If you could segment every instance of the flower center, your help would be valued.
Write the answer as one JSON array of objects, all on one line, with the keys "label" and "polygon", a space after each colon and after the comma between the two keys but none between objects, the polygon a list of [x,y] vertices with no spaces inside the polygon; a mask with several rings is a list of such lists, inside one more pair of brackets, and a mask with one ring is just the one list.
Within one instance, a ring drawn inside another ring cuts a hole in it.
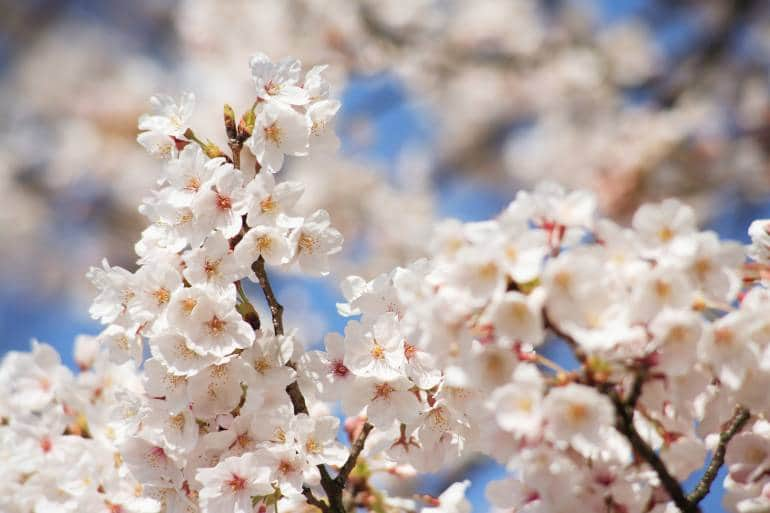
[{"label": "flower center", "polygon": [[254,366],[255,370],[261,374],[263,374],[272,367],[271,366],[267,359],[262,357],[254,361]]},{"label": "flower center", "polygon": [[671,290],[671,284],[663,280],[656,280],[654,284],[655,293],[659,298],[664,299],[670,296]]},{"label": "flower center", "polygon": [[153,296],[154,296],[159,306],[164,304],[168,302],[170,298],[170,294],[169,290],[164,287],[161,287],[153,292]]},{"label": "flower center", "polygon": [[332,364],[332,370],[333,374],[339,377],[343,377],[348,376],[349,370],[344,364],[341,360],[335,360]]},{"label": "flower center", "polygon": [[221,334],[224,330],[226,323],[223,319],[219,319],[215,314],[206,324],[210,333],[213,335],[217,335]]},{"label": "flower center", "polygon": [[580,424],[587,418],[588,414],[588,409],[585,404],[579,403],[575,403],[568,406],[567,411],[567,415],[570,422],[574,424]]},{"label": "flower center", "polygon": [[280,474],[285,475],[291,474],[295,471],[295,467],[290,461],[283,459],[279,464],[277,469]]},{"label": "flower center", "polygon": [[659,238],[661,242],[668,242],[673,238],[674,234],[673,230],[669,227],[665,226],[659,230],[658,234],[658,238]]},{"label": "flower center", "polygon": [[218,269],[221,262],[221,260],[210,260],[206,259],[204,266],[204,271],[208,277],[212,277],[214,275],[218,273]]},{"label": "flower center", "polygon": [[382,383],[375,386],[375,395],[373,399],[386,399],[386,401],[395,390],[389,383]]},{"label": "flower center", "polygon": [[197,300],[193,298],[186,298],[181,302],[182,309],[185,313],[189,315],[197,304]]},{"label": "flower center", "polygon": [[321,448],[319,444],[317,443],[315,439],[309,438],[305,444],[306,452],[313,454],[316,454],[320,452]]},{"label": "flower center", "polygon": [[243,477],[233,473],[230,480],[226,481],[226,483],[230,488],[234,492],[239,491],[245,489],[246,485],[246,479]]},{"label": "flower center", "polygon": [[272,197],[273,196],[269,196],[264,199],[260,201],[260,208],[263,213],[272,213],[276,211],[278,206]]},{"label": "flower center", "polygon": [[183,431],[186,422],[183,413],[180,413],[172,417],[171,416],[169,420],[171,425],[179,431]]},{"label": "flower center", "polygon": [[723,326],[722,328],[717,328],[714,332],[714,341],[719,345],[732,345],[734,341],[734,334],[732,330]]},{"label": "flower center", "polygon": [[189,178],[185,186],[185,190],[193,192],[197,192],[200,188],[201,184],[200,179],[194,176]]},{"label": "flower center", "polygon": [[370,353],[373,359],[377,360],[381,360],[385,357],[385,352],[382,346],[380,345],[375,341]]},{"label": "flower center", "polygon": [[282,132],[279,126],[275,122],[269,126],[264,128],[265,138],[269,141],[277,145],[281,145],[282,136]]},{"label": "flower center", "polygon": [[264,88],[268,95],[275,95],[279,93],[280,89],[280,85],[275,83],[271,80],[265,84]]},{"label": "flower center", "polygon": [[273,242],[272,238],[268,235],[262,235],[256,238],[256,246],[257,250],[261,253],[269,251],[272,246]]},{"label": "flower center", "polygon": [[304,233],[299,237],[298,244],[300,250],[304,250],[308,253],[313,253],[314,248],[316,244],[315,239],[311,236]]},{"label": "flower center", "polygon": [[242,448],[246,448],[247,447],[251,444],[252,440],[248,433],[243,433],[238,435],[236,439],[236,444]]},{"label": "flower center", "polygon": [[217,193],[216,198],[216,204],[218,209],[223,210],[228,210],[232,208],[232,202],[230,197]]},{"label": "flower center", "polygon": [[50,452],[52,448],[52,442],[50,438],[46,436],[46,437],[42,438],[40,442],[40,446],[43,452],[46,453]]},{"label": "flower center", "polygon": [[520,397],[515,400],[515,408],[523,412],[528,413],[532,412],[533,408],[533,402],[531,398],[527,397]]}]

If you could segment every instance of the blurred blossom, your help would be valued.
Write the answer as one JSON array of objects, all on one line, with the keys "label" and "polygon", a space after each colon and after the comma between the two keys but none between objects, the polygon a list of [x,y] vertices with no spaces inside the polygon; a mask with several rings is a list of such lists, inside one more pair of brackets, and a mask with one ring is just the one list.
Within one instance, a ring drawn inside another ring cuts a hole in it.
[{"label": "blurred blossom", "polygon": [[[134,206],[156,178],[154,165],[135,142],[137,115],[147,110],[149,95],[189,89],[194,84],[199,106],[192,121],[198,126],[218,126],[224,101],[253,96],[253,84],[244,76],[244,63],[257,48],[273,58],[292,54],[310,66],[328,62],[327,76],[337,92],[367,76],[387,76],[405,87],[405,95],[367,95],[368,107],[345,118],[339,132],[350,152],[309,165],[289,159],[289,171],[310,185],[304,207],[328,209],[350,243],[337,271],[371,275],[424,254],[423,240],[441,200],[432,189],[449,175],[479,179],[506,196],[546,178],[596,191],[603,210],[612,217],[623,220],[639,203],[677,194],[697,204],[699,217],[709,219],[725,186],[753,199],[768,194],[770,10],[763,2],[650,2],[636,7],[604,2],[462,1],[235,0],[226,4],[212,0],[138,2],[129,8],[110,2],[36,2],[6,7],[8,17],[29,25],[29,31],[9,30],[0,94],[0,110],[8,121],[0,131],[0,186],[7,205],[0,215],[5,242],[0,251],[13,275],[41,278],[29,284],[41,291],[78,291],[86,267],[104,253],[114,262],[131,266],[129,239],[140,227]],[[371,151],[406,130],[405,105],[429,126],[430,136],[398,147],[404,155],[388,155],[388,165],[370,163]],[[201,135],[221,145],[226,143],[224,131]],[[396,123],[377,124],[391,115],[398,116]],[[40,261],[46,262],[45,272],[32,272]],[[233,105],[238,113],[249,105]]]}]

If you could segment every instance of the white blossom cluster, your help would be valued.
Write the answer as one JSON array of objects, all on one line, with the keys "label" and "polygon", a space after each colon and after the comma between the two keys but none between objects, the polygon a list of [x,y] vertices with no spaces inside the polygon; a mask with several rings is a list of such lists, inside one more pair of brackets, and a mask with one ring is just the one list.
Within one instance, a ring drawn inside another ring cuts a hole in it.
[{"label": "white blossom cluster", "polygon": [[157,513],[160,509],[158,501],[140,496],[141,485],[127,470],[113,443],[127,430],[122,415],[133,406],[123,401],[127,394],[139,393],[142,388],[140,377],[131,365],[117,365],[110,362],[93,337],[78,337],[75,346],[76,358],[81,371],[76,377],[62,364],[56,350],[47,344],[34,342],[30,353],[9,352],[0,363],[0,476],[0,511],[9,513],[38,512],[42,513],[92,511],[96,512]]},{"label": "white blossom cluster", "polygon": [[[488,455],[507,467],[512,476],[487,487],[488,500],[501,511],[568,512],[579,502],[585,511],[644,512],[694,511],[724,462],[727,467],[728,507],[742,513],[770,508],[768,472],[770,397],[770,322],[767,272],[770,238],[767,220],[751,225],[752,251],[697,228],[694,211],[675,199],[641,206],[628,229],[598,215],[597,200],[589,191],[568,192],[551,182],[519,195],[495,220],[471,223],[448,220],[437,225],[429,242],[430,256],[370,280],[354,275],[343,281],[339,314],[351,318],[342,334],[328,333],[323,350],[306,351],[283,325],[282,309],[272,289],[266,269],[295,268],[314,277],[329,272],[329,256],[341,251],[342,238],[323,209],[304,217],[295,212],[304,184],[274,179],[286,155],[303,156],[336,143],[330,129],[339,103],[331,98],[320,66],[302,75],[299,61],[272,62],[260,54],[250,60],[256,100],[236,127],[232,109],[224,108],[230,155],[188,127],[194,97],[154,98],[154,112],[140,118],[140,144],[167,159],[155,190],[139,209],[151,221],[135,246],[139,267],[136,273],[105,263],[88,274],[98,291],[89,313],[107,326],[98,337],[80,341],[78,361],[85,372],[73,378],[49,346],[34,344],[32,354],[10,354],[0,368],[1,470],[9,469],[0,499],[8,511],[204,512],[211,513],[320,510],[335,513],[361,508],[378,512],[417,511],[421,499],[432,513],[468,513],[467,481],[451,485],[440,497],[392,497],[368,478],[380,473],[404,479],[446,468],[478,455]],[[564,369],[540,352],[555,337],[567,344],[578,364]],[[260,284],[271,318],[258,315],[241,282],[247,278]],[[680,483],[704,466],[710,449],[715,467],[688,496]],[[340,424],[332,405],[342,406],[350,448],[337,441]],[[257,160],[253,171],[241,168],[240,152],[245,145]]]},{"label": "white blossom cluster", "polygon": [[[464,224],[451,220],[437,226],[430,258],[369,281],[353,276],[342,284],[348,303],[339,305],[341,315],[361,315],[347,325],[344,336],[328,334],[325,352],[307,352],[300,361],[300,382],[305,393],[326,400],[340,400],[347,415],[365,414],[376,429],[373,451],[383,449],[385,459],[423,471],[435,471],[473,452],[485,453],[506,465],[517,477],[489,485],[488,498],[503,511],[571,511],[577,497],[587,511],[661,511],[672,506],[658,476],[616,426],[618,420],[612,395],[632,394],[635,378],[639,387],[633,404],[632,427],[662,460],[675,480],[682,481],[703,466],[737,404],[760,419],[770,412],[765,386],[770,380],[770,326],[767,319],[768,298],[765,287],[743,288],[745,250],[739,244],[721,241],[714,232],[698,232],[693,210],[674,199],[641,207],[634,216],[631,229],[597,217],[595,197],[586,191],[569,193],[546,183],[531,194],[522,192],[496,220]],[[755,511],[749,504],[769,505],[761,490],[768,481],[761,464],[739,480],[731,473],[757,454],[728,449],[732,511]],[[534,352],[551,334],[567,339],[582,364],[580,373],[561,370]],[[760,250],[770,247],[766,222],[758,236]],[[764,451],[770,451],[770,439],[753,437]],[[767,433],[762,420],[753,427]]]},{"label": "white blossom cluster", "polygon": [[318,463],[342,464],[348,454],[336,440],[339,419],[328,415],[296,415],[285,388],[295,380],[295,372],[288,364],[297,349],[293,335],[270,331],[255,318],[256,313],[244,296],[241,279],[257,280],[263,266],[295,266],[308,275],[328,274],[328,256],[341,250],[342,238],[322,209],[305,218],[294,215],[293,207],[304,191],[299,182],[276,182],[273,173],[280,171],[285,155],[305,155],[319,145],[334,144],[332,118],[340,103],[328,98],[329,89],[318,66],[300,78],[300,62],[289,60],[274,64],[261,54],[250,60],[257,98],[241,129],[251,136],[242,142],[253,152],[259,165],[251,174],[237,168],[227,157],[207,157],[211,145],[191,143],[196,138],[187,125],[193,96],[185,95],[179,105],[168,98],[153,99],[157,111],[140,119],[139,142],[152,152],[169,156],[157,189],[140,209],[152,221],[136,245],[140,268],[134,273],[107,264],[89,274],[99,291],[90,313],[108,326],[98,337],[116,362],[143,361],[145,339],[152,357],[143,362],[143,391],[132,398],[136,403],[132,425],[116,442],[129,469],[144,487],[145,497],[163,496],[164,511],[251,511],[254,503],[301,497],[303,483],[318,483]]}]

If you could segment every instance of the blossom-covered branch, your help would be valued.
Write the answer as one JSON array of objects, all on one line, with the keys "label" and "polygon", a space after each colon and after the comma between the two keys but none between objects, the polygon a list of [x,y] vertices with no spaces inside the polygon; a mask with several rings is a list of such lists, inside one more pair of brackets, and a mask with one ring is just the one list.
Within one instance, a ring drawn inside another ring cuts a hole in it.
[{"label": "blossom-covered branch", "polygon": [[[378,513],[468,513],[467,481],[455,482],[436,498],[421,494],[405,497],[381,485],[380,474],[399,481],[458,465],[485,454],[510,470],[510,475],[487,486],[487,497],[496,510],[569,512],[578,499],[586,511],[658,513],[675,508],[694,513],[724,464],[728,471],[725,487],[731,512],[770,508],[770,399],[764,391],[770,384],[770,296],[766,269],[770,262],[770,222],[761,219],[750,226],[751,250],[696,227],[694,210],[675,199],[641,206],[627,228],[600,216],[595,195],[544,182],[532,192],[521,191],[506,209],[491,220],[468,223],[448,219],[435,227],[424,258],[371,279],[352,275],[343,280],[339,315],[349,318],[343,333],[326,333],[322,347],[305,347],[276,295],[268,273],[288,271],[323,277],[343,242],[325,209],[304,216],[295,210],[306,185],[277,179],[287,157],[309,157],[315,145],[334,137],[332,124],[340,103],[331,98],[322,65],[304,72],[293,58],[275,62],[259,53],[250,60],[254,90],[240,121],[225,107],[225,130],[232,157],[189,127],[194,95],[152,98],[154,112],[141,117],[138,140],[150,153],[165,158],[157,185],[139,209],[150,220],[136,245],[136,271],[104,264],[88,273],[98,292],[89,313],[105,325],[99,336],[78,339],[76,358],[83,372],[75,376],[62,366],[54,349],[36,342],[30,353],[11,353],[0,366],[0,450],[11,455],[1,459],[0,508],[11,511],[72,510],[144,513],[207,513],[300,512],[311,506],[325,513],[345,513],[361,508]],[[576,354],[575,368],[564,368],[540,353],[554,334]],[[246,279],[259,284],[273,322],[265,322],[244,290]],[[680,483],[705,466],[704,477],[688,497]],[[340,419],[344,415],[350,447],[337,441]],[[239,166],[250,153],[257,166]]]}]

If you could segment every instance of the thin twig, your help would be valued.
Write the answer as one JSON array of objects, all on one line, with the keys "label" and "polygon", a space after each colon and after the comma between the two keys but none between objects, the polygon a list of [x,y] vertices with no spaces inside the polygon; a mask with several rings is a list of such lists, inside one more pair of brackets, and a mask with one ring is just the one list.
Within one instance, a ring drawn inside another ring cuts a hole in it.
[{"label": "thin twig", "polygon": [[252,265],[252,269],[255,273],[257,277],[271,312],[275,335],[280,336],[284,334],[282,317],[283,313],[283,306],[277,300],[265,270],[265,261],[261,255]]},{"label": "thin twig", "polygon": [[[682,513],[694,513],[698,511],[697,505],[691,504],[685,495],[684,491],[680,484],[670,473],[665,464],[659,456],[640,435],[633,424],[633,417],[634,407],[640,395],[644,377],[636,379],[628,398],[625,402],[618,394],[610,382],[597,388],[611,399],[616,412],[616,427],[620,433],[624,435],[634,449],[654,470],[671,498]],[[579,346],[574,338],[563,331],[551,321],[545,308],[543,314],[545,326],[569,345],[578,360],[585,365],[589,359],[585,353]]]},{"label": "thin twig", "polygon": [[231,141],[227,143],[230,148],[232,153],[232,157],[233,165],[235,169],[240,169],[240,157],[242,149],[242,144],[235,141]]},{"label": "thin twig", "polygon": [[724,463],[728,442],[743,428],[750,418],[750,411],[741,405],[737,405],[726,429],[720,433],[720,438],[711,460],[704,474],[693,490],[686,498],[695,506],[709,493],[711,485],[716,478],[719,470]]},{"label": "thin twig", "polygon": [[236,310],[240,313],[242,317],[252,328],[256,332],[260,330],[261,325],[259,316],[242,287],[241,281],[239,280],[235,282],[235,283],[240,303],[236,305]]},{"label": "thin twig", "polygon": [[[373,427],[367,423],[351,448],[351,453],[336,478],[332,478],[325,465],[319,463],[317,467],[321,476],[321,485],[327,495],[328,505],[314,497],[309,489],[303,486],[303,494],[310,504],[320,508],[326,513],[347,513],[343,501],[343,493],[349,474],[355,466],[358,457],[363,449],[366,438]],[[266,272],[264,259],[260,256],[251,266],[257,277],[271,312],[275,335],[281,336],[284,334],[283,323],[283,307],[277,300]],[[292,402],[295,414],[303,413],[308,414],[307,404],[297,382],[296,380],[285,388]],[[295,364],[290,361],[286,364],[294,369]]]},{"label": "thin twig", "polygon": [[356,465],[358,457],[364,448],[366,440],[373,427],[370,423],[366,422],[363,426],[361,431],[352,445],[349,456],[341,468],[336,478],[335,479],[340,486],[344,486],[350,473]]},{"label": "thin twig", "polygon": [[295,415],[301,413],[308,414],[308,411],[304,397],[296,381],[294,381],[286,387],[286,391],[290,398],[292,402],[294,410]]},{"label": "thin twig", "polygon": [[[252,265],[252,269],[256,274],[272,315],[272,319],[275,335],[280,336],[284,334],[282,314],[283,316],[283,307],[277,300],[266,272],[264,259],[261,255]],[[292,402],[295,414],[303,413],[308,414],[306,402],[297,382],[295,381],[286,387],[286,391]],[[293,362],[288,362],[287,366],[294,367]]]},{"label": "thin twig", "polygon": [[643,385],[647,377],[647,368],[641,368],[636,373],[629,393],[625,401],[626,406],[632,410],[635,408],[642,393]]},{"label": "thin twig", "polygon": [[600,387],[600,390],[610,398],[615,408],[616,414],[616,427],[627,439],[638,455],[644,459],[656,473],[667,493],[682,513],[694,513],[699,511],[697,505],[691,503],[685,495],[684,491],[677,479],[671,475],[661,458],[640,435],[633,424],[633,409],[629,409],[627,405],[612,387]]},{"label": "thin twig", "polygon": [[329,507],[328,504],[320,500],[315,496],[310,488],[306,486],[303,486],[302,491],[303,496],[306,498],[307,503],[320,509],[325,513],[329,511]]}]

